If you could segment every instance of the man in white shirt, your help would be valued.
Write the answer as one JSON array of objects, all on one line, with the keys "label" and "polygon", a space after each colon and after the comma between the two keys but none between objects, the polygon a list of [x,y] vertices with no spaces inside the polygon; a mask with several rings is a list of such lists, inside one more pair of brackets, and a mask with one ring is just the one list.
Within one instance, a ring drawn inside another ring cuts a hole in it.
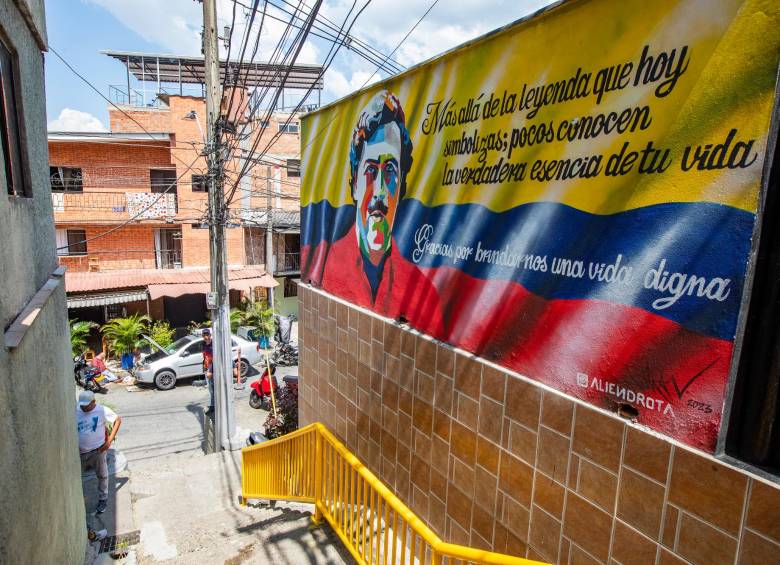
[{"label": "man in white shirt", "polygon": [[102,513],[106,511],[108,494],[108,472],[106,454],[114,439],[121,424],[121,418],[109,408],[96,403],[93,391],[82,391],[79,396],[76,414],[79,447],[82,470],[94,468],[98,479],[99,501],[95,513]]}]

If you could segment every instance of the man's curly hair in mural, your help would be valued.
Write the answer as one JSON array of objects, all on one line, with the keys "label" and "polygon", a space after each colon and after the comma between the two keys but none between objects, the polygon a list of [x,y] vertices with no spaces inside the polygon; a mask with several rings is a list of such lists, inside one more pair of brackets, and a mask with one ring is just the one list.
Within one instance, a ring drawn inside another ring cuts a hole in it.
[{"label": "man's curly hair in mural", "polygon": [[407,175],[411,167],[413,145],[405,123],[405,115],[399,99],[392,93],[385,90],[375,95],[359,115],[350,146],[350,191],[356,207],[356,229],[357,241],[364,260],[365,271],[375,295],[378,288],[385,262],[391,248],[391,234],[397,208],[406,191]]}]

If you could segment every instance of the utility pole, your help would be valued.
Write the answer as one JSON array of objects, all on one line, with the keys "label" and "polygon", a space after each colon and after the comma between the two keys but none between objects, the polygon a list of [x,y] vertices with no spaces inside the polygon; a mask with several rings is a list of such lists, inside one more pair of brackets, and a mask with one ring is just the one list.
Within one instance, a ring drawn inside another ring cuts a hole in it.
[{"label": "utility pole", "polygon": [[[273,231],[273,220],[272,193],[273,189],[271,180],[272,168],[267,166],[267,172],[266,176],[267,190],[266,217],[266,272],[273,277],[275,269],[274,264]],[[273,288],[268,287],[269,306],[273,309],[274,303],[274,293]]]},{"label": "utility pole", "polygon": [[226,227],[227,213],[224,195],[224,148],[221,141],[220,126],[220,107],[221,97],[216,10],[215,0],[203,0],[203,45],[205,60],[205,73],[207,124],[207,136],[206,143],[209,177],[209,219],[211,292],[216,298],[216,308],[212,310],[213,344],[213,372],[215,395],[215,441],[217,449],[238,449],[233,398],[231,341],[229,317],[229,298],[226,247]]}]

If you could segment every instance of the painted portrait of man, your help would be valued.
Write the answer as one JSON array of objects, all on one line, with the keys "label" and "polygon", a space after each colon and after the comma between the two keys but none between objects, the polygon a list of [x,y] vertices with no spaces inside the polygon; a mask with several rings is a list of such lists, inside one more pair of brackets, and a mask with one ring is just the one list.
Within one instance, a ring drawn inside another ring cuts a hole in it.
[{"label": "painted portrait of man", "polygon": [[406,127],[404,113],[400,102],[396,96],[388,91],[380,91],[368,104],[360,114],[352,136],[349,155],[350,169],[349,183],[352,197],[355,203],[355,233],[362,258],[364,271],[371,289],[372,301],[376,298],[378,290],[392,245],[392,230],[399,202],[405,195],[407,175],[412,165],[412,142]]},{"label": "painted portrait of man", "polygon": [[312,218],[312,233],[334,231],[340,234],[330,242],[322,241],[314,248],[302,248],[302,279],[350,302],[392,319],[421,319],[426,321],[418,327],[433,336],[442,335],[443,323],[438,292],[426,273],[404,257],[397,239],[409,218],[404,216],[407,181],[412,165],[413,145],[400,99],[387,89],[373,95],[357,116],[350,140],[344,191],[353,204],[342,206],[330,217],[314,214]]}]

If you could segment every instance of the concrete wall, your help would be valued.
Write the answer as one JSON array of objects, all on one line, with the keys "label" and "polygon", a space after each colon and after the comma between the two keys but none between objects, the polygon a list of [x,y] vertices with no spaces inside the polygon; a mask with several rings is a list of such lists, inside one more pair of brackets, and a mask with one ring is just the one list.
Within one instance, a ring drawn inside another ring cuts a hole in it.
[{"label": "concrete wall", "polygon": [[275,280],[280,284],[274,290],[275,311],[280,314],[285,316],[292,315],[298,316],[299,314],[298,297],[285,297],[284,293],[285,277],[275,277]]},{"label": "concrete wall", "polygon": [[555,563],[685,564],[780,563],[780,488],[772,483],[539,384],[314,289],[300,285],[300,415],[302,425],[318,420],[329,426],[360,459],[445,540]]},{"label": "concrete wall", "polygon": [[[60,283],[26,332],[19,346],[13,349],[0,347],[0,460],[0,563],[78,563],[83,561],[86,533],[75,425],[74,403],[64,286]],[[45,37],[42,29],[33,34],[27,22],[43,22],[42,3],[26,3],[27,8],[37,10],[35,17],[25,19],[12,0],[0,0],[0,32],[17,54],[20,101],[23,114],[22,136],[28,159],[27,172],[31,180],[32,198],[0,196],[0,270],[3,280],[0,290],[0,318],[5,328],[16,318],[57,267],[48,170],[43,62],[40,48],[34,37]],[[5,187],[4,168],[0,168],[0,184]]]}]

